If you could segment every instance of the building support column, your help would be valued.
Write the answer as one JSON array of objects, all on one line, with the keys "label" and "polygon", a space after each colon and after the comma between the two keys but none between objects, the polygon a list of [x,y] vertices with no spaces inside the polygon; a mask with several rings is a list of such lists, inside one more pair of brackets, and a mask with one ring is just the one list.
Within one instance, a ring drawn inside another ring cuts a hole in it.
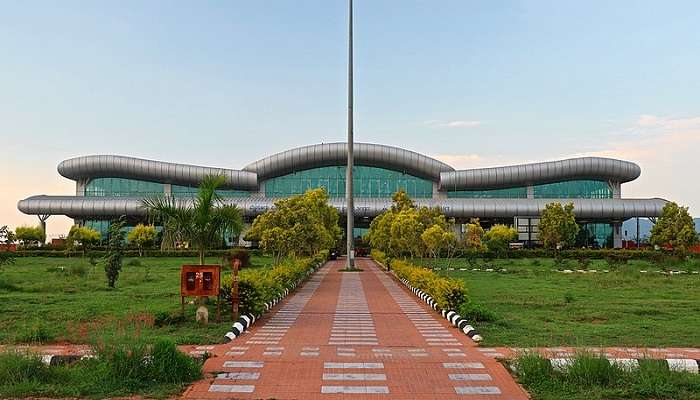
[{"label": "building support column", "polygon": [[528,185],[526,188],[527,192],[526,197],[528,199],[534,199],[534,188],[532,185]]},{"label": "building support column", "polygon": [[617,249],[622,248],[622,223],[620,222],[614,222],[612,223],[613,235],[613,247]]}]

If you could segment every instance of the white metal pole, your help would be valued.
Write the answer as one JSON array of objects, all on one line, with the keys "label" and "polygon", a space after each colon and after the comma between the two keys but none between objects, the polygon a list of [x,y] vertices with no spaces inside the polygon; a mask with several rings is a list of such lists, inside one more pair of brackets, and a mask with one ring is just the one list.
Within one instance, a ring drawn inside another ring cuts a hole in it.
[{"label": "white metal pole", "polygon": [[354,239],[353,235],[354,221],[353,172],[354,159],[353,158],[353,78],[353,1],[349,0],[349,22],[348,55],[348,111],[347,120],[348,124],[347,133],[348,158],[346,172],[346,207],[347,223],[346,227],[347,247],[347,269],[354,269]]}]

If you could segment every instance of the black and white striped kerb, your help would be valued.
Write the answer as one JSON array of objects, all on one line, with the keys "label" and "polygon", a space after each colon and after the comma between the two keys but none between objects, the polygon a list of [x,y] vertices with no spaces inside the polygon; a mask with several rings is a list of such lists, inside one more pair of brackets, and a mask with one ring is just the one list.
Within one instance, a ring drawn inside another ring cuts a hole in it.
[{"label": "black and white striped kerb", "polygon": [[[244,314],[232,325],[231,330],[224,335],[225,342],[229,342],[238,337],[251,327],[254,322],[262,316],[262,314],[257,316],[250,314]],[[265,309],[264,314],[270,310],[282,300],[293,290],[301,284],[310,275],[323,265],[323,263],[319,263],[318,265],[308,270],[303,278],[292,284],[290,288],[287,288],[274,299],[271,301],[265,304]]]},{"label": "black and white striped kerb", "polygon": [[462,317],[454,311],[448,311],[440,309],[436,301],[426,293],[421,290],[411,286],[408,280],[400,278],[399,280],[415,294],[429,305],[435,310],[441,313],[441,315],[453,325],[459,329],[474,341],[479,342],[483,340],[482,336],[478,334],[474,327],[468,323],[466,319]]},{"label": "black and white striped kerb", "polygon": [[[667,363],[669,370],[680,372],[686,372],[696,374],[700,373],[700,360],[690,359],[660,359]],[[624,369],[630,370],[639,368],[639,363],[644,359],[624,358],[606,358],[609,363],[616,365]],[[565,371],[572,363],[574,359],[566,358],[551,358],[549,361],[553,368],[560,371]],[[513,367],[517,369],[517,365],[513,364]]]}]

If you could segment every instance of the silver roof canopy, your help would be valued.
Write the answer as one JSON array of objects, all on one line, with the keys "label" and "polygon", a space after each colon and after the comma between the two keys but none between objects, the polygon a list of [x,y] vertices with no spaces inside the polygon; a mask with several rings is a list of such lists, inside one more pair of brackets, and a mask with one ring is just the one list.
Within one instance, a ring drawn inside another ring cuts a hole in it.
[{"label": "silver roof canopy", "polygon": [[257,175],[252,172],[228,169],[165,162],[129,157],[113,155],[90,155],[65,160],[58,165],[58,171],[62,176],[74,180],[107,177],[123,178],[181,185],[186,186],[198,186],[204,177],[208,175],[221,175],[226,178],[223,189],[253,190],[257,188]]},{"label": "silver roof canopy", "polygon": [[[658,217],[667,201],[659,198],[647,199],[458,199],[415,199],[417,205],[440,208],[447,217],[511,218],[515,216],[538,216],[547,204],[555,201],[562,202],[573,202],[577,218],[589,219],[623,220],[635,217]],[[18,209],[27,214],[66,215],[73,218],[88,218],[103,219],[114,218],[122,215],[140,217],[146,216],[146,212],[141,206],[141,198],[111,197],[43,196],[35,196],[18,202]],[[357,198],[354,207],[356,218],[373,217],[392,206],[392,200],[388,198]],[[276,199],[253,197],[246,198],[227,198],[225,202],[239,206],[246,216],[256,216],[273,207]],[[345,200],[341,198],[333,198],[328,202],[344,215],[346,209]]]},{"label": "silver roof canopy", "polygon": [[[316,144],[297,148],[278,153],[249,164],[242,170],[257,173],[260,180],[271,178],[302,170],[326,166],[347,165],[347,142]],[[402,171],[408,174],[438,182],[442,172],[455,171],[452,167],[440,161],[412,151],[385,145],[366,143],[354,143],[354,159],[356,165],[373,166],[393,170]]]},{"label": "silver roof canopy", "polygon": [[534,163],[500,167],[472,169],[444,172],[440,174],[439,190],[443,191],[464,190],[486,190],[552,183],[575,180],[596,180],[611,181],[623,183],[636,179],[641,175],[641,168],[636,164],[631,162],[613,159],[596,157],[583,157],[557,161]]}]

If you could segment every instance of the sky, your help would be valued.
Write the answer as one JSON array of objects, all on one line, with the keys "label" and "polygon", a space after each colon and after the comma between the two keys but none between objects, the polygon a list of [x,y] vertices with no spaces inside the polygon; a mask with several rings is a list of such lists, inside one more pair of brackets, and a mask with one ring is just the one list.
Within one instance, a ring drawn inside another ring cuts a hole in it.
[{"label": "sky", "polygon": [[[0,225],[35,225],[36,217],[17,212],[16,201],[37,194],[75,194],[75,184],[57,174],[56,165],[68,157],[91,154],[115,154],[236,169],[272,153],[311,143],[345,141],[346,133],[347,2],[341,0],[185,1],[0,1],[0,172]],[[623,185],[623,197],[661,197],[689,206],[692,214],[700,216],[700,111],[700,3],[696,1],[479,1],[355,0],[355,140],[403,147],[438,158],[458,169],[550,160],[582,155],[616,156],[640,164],[643,174],[636,181]],[[51,217],[48,222],[49,237],[66,233],[72,222],[66,217]]]}]

